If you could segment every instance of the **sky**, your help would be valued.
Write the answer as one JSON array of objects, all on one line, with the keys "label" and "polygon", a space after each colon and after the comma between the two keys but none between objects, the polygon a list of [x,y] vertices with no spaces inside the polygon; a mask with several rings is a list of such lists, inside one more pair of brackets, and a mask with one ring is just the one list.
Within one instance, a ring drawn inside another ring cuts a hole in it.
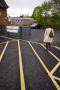
[{"label": "sky", "polygon": [[14,17],[22,15],[22,14],[31,16],[35,7],[41,5],[44,1],[48,1],[46,0],[5,0],[7,4],[9,7],[7,10],[8,15]]}]

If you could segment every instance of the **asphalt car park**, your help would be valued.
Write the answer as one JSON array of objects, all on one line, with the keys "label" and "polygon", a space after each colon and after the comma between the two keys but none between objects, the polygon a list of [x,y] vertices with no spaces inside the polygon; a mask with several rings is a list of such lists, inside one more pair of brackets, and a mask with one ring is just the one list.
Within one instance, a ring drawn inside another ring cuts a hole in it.
[{"label": "asphalt car park", "polygon": [[26,40],[18,39],[16,40],[12,38],[4,37],[2,39],[0,38],[1,43],[0,44],[0,90],[60,90],[60,47],[59,47],[56,45],[52,45],[50,50],[46,50],[46,48],[44,44],[42,43],[34,42]]}]

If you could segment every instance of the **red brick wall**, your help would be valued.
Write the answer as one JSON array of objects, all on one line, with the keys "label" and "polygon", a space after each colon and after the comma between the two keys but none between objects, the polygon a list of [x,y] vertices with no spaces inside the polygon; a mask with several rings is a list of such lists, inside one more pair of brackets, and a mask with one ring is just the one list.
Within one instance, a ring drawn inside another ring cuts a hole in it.
[{"label": "red brick wall", "polygon": [[0,25],[3,24],[1,25],[6,25],[7,23],[7,13],[6,9],[4,9],[0,8]]}]

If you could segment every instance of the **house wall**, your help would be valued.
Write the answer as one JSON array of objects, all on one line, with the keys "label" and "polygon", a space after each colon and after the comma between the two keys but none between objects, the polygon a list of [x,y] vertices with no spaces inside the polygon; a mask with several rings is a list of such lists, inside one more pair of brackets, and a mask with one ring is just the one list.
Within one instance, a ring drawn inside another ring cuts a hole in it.
[{"label": "house wall", "polygon": [[11,18],[11,24],[21,26],[30,26],[33,22],[33,20],[29,18]]}]

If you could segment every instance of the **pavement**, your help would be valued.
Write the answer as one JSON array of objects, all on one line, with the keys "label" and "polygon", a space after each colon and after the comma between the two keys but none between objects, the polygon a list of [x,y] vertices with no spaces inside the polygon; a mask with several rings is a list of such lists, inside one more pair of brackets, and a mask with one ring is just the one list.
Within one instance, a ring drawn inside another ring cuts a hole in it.
[{"label": "pavement", "polygon": [[[44,43],[38,41],[40,40],[36,39],[36,37],[34,41],[34,37],[32,41],[31,39],[29,40],[16,39],[10,38],[4,36],[0,36],[0,90],[60,90],[60,44],[54,43],[56,44],[53,44],[49,50],[46,50],[46,48],[44,44]],[[33,38],[33,35],[32,36]]]}]

